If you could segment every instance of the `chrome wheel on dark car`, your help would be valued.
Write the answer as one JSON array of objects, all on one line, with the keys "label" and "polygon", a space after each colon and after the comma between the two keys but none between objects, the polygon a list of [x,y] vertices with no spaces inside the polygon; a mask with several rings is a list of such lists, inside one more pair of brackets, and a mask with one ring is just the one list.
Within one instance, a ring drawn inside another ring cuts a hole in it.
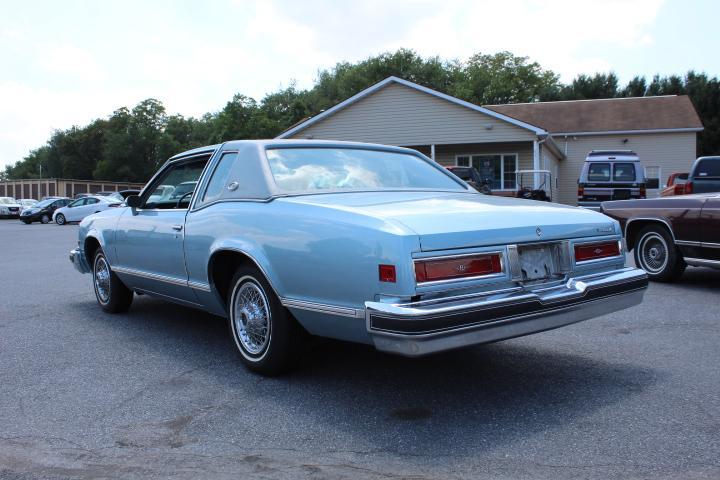
[{"label": "chrome wheel on dark car", "polygon": [[637,266],[646,271],[650,279],[660,281],[670,281],[681,275],[686,266],[684,261],[667,229],[658,225],[649,225],[639,232],[634,250],[634,256]]},{"label": "chrome wheel on dark car", "polygon": [[668,259],[668,247],[664,239],[657,232],[648,232],[640,240],[638,246],[640,254],[640,266],[646,271],[650,273],[659,273],[666,267]]}]

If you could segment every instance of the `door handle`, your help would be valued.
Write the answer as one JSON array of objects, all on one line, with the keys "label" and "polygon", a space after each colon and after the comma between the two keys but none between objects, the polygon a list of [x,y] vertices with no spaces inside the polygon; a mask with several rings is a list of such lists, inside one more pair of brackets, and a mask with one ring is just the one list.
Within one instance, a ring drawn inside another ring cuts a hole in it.
[{"label": "door handle", "polygon": [[172,229],[176,231],[181,231],[183,227],[182,225],[174,225],[173,224]]}]

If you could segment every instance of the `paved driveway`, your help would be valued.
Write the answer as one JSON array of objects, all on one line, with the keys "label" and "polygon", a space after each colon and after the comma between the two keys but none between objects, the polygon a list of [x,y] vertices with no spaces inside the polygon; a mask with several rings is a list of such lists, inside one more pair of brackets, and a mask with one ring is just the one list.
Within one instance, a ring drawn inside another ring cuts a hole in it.
[{"label": "paved driveway", "polygon": [[720,478],[720,272],[691,268],[677,285],[651,284],[643,305],[623,313],[524,338],[416,360],[383,355],[370,348],[336,342],[319,342],[294,375],[269,380],[249,373],[240,365],[222,319],[146,297],[138,297],[129,313],[115,316],[102,313],[95,303],[89,276],[75,273],[66,256],[76,242],[77,226],[27,225],[0,220],[0,478],[138,478],[174,476],[178,478],[497,478]]}]

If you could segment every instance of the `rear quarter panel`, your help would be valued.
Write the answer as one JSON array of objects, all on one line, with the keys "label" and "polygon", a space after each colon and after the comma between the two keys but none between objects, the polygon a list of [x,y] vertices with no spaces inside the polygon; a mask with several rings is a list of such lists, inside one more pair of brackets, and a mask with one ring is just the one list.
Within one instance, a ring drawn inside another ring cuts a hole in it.
[{"label": "rear quarter panel", "polygon": [[603,213],[619,221],[622,229],[627,238],[628,230],[633,226],[637,226],[655,221],[666,225],[670,230],[675,240],[688,241],[699,241],[700,233],[698,221],[701,209],[705,201],[705,197],[701,197],[682,195],[684,196],[664,197],[652,199],[606,202],[602,203]]},{"label": "rear quarter panel", "polygon": [[[412,295],[415,286],[410,253],[419,250],[418,236],[401,225],[374,218],[312,205],[295,204],[276,200],[268,202],[221,202],[188,213],[185,230],[186,263],[190,281],[201,284],[211,284],[208,268],[211,255],[226,250],[242,252],[251,257],[261,268],[278,295],[283,298],[353,308],[364,308],[364,301],[375,299],[378,294],[395,296]],[[378,264],[396,264],[398,278],[396,284],[380,282],[378,276]]]}]

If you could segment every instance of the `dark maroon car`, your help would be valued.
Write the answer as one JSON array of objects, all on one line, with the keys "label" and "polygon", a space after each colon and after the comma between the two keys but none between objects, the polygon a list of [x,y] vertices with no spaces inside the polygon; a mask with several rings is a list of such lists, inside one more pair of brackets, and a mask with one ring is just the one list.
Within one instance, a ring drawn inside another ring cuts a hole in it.
[{"label": "dark maroon car", "polygon": [[619,221],[623,231],[628,250],[634,251],[634,256],[637,266],[645,270],[651,280],[662,281],[671,281],[680,276],[687,265],[720,268],[720,193],[708,193],[639,200],[631,200],[604,202],[601,205],[601,212]]}]

